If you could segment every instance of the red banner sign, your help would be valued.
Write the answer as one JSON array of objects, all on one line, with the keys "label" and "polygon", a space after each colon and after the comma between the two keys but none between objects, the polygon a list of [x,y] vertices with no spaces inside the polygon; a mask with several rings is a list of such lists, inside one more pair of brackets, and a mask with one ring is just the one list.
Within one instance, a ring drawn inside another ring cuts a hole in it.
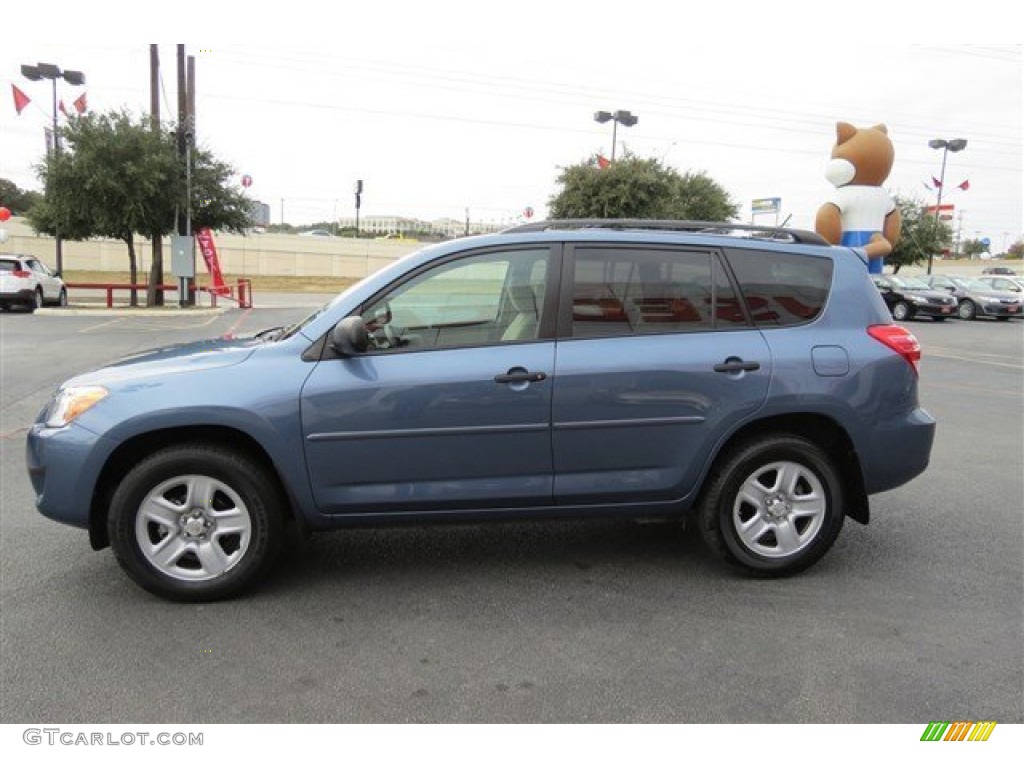
[{"label": "red banner sign", "polygon": [[212,230],[208,228],[201,228],[196,231],[195,235],[206,266],[211,277],[211,290],[219,295],[226,295],[230,294],[230,289],[224,282]]}]

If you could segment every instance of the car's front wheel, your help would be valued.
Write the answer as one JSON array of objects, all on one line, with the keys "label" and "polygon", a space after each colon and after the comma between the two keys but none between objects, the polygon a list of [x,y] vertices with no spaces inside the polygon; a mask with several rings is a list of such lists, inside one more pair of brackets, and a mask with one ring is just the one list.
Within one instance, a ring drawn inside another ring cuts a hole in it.
[{"label": "car's front wheel", "polygon": [[799,436],[779,433],[742,443],[722,458],[710,478],[698,510],[702,535],[710,547],[729,564],[748,574],[762,576],[784,576],[804,570],[819,560],[831,547],[842,528],[844,517],[842,481],[832,459],[814,443]]},{"label": "car's front wheel", "polygon": [[253,584],[269,567],[280,549],[283,511],[281,491],[269,477],[266,468],[244,455],[218,446],[199,444],[168,448],[143,459],[125,476],[113,494],[107,527],[113,551],[122,567],[142,587],[162,597],[182,601],[216,600],[233,595]]},{"label": "car's front wheel", "polygon": [[976,305],[970,300],[963,300],[958,307],[958,315],[960,319],[967,320],[973,320],[976,316]]},{"label": "car's front wheel", "polygon": [[893,318],[898,321],[902,321],[913,318],[914,313],[913,309],[906,301],[898,301],[892,308],[891,313]]}]

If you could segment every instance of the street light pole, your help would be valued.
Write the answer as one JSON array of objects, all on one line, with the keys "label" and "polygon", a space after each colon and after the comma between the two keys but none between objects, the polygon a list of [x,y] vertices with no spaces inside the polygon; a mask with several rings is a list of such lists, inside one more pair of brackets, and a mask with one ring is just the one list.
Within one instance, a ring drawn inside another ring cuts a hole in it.
[{"label": "street light pole", "polygon": [[[938,192],[935,216],[937,222],[941,223],[941,204],[944,187],[944,177],[948,152],[958,152],[964,149],[967,144],[967,140],[962,138],[953,140],[935,139],[929,141],[929,147],[943,150],[943,155],[938,188]],[[933,255],[930,251],[928,261],[927,274],[931,275],[933,264]]]},{"label": "street light pole", "polygon": [[619,110],[614,113],[603,111],[594,112],[594,120],[599,123],[605,123],[609,121],[613,121],[613,138],[611,154],[611,162],[615,161],[617,141],[617,125],[620,123],[629,128],[638,122],[638,117],[634,115],[628,110]]},{"label": "street light pole", "polygon": [[[32,82],[47,79],[52,81],[52,129],[51,140],[52,144],[49,149],[52,159],[56,160],[60,153],[60,146],[58,130],[58,116],[57,79],[63,79],[71,85],[79,86],[85,84],[85,75],[80,71],[62,70],[57,65],[41,62],[34,65],[21,65],[21,73]],[[55,262],[57,274],[62,274],[63,270],[62,249],[62,239],[58,225],[55,224]]]}]

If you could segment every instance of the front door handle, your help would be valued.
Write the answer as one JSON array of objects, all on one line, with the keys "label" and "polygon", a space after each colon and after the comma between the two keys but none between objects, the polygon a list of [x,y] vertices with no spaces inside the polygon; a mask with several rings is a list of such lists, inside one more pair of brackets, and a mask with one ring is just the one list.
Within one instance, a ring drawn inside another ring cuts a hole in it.
[{"label": "front door handle", "polygon": [[745,361],[736,357],[731,357],[726,359],[723,363],[716,364],[713,369],[715,372],[726,373],[734,373],[755,371],[760,368],[760,363],[753,361]]},{"label": "front door handle", "polygon": [[546,373],[542,372],[530,372],[521,368],[513,368],[508,373],[495,376],[494,381],[500,384],[515,384],[536,382],[543,381],[546,377]]}]

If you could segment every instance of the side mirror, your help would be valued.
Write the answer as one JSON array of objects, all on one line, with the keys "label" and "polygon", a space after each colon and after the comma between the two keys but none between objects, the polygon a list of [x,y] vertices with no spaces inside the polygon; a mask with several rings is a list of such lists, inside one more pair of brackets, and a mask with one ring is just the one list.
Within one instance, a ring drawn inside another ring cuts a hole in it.
[{"label": "side mirror", "polygon": [[361,316],[351,316],[343,319],[331,330],[329,339],[331,347],[340,354],[347,357],[365,353],[369,347],[369,335]]}]

